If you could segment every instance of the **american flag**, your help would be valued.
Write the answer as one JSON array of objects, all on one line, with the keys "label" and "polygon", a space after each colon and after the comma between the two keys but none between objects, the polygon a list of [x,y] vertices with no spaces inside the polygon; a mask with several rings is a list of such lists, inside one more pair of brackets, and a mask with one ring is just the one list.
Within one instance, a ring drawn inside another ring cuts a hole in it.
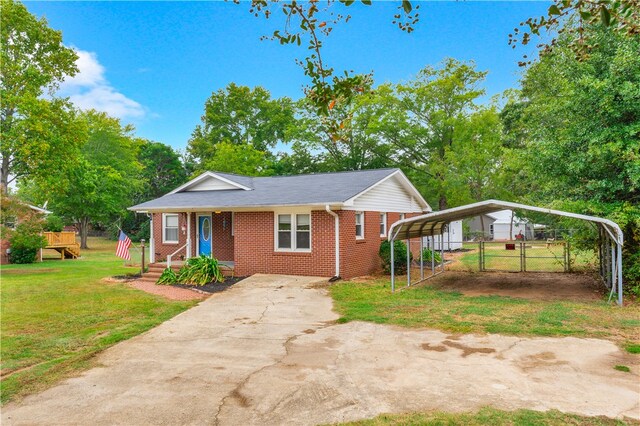
[{"label": "american flag", "polygon": [[116,256],[127,260],[131,260],[130,259],[129,249],[132,243],[128,236],[121,230],[119,231],[118,244],[116,250]]}]

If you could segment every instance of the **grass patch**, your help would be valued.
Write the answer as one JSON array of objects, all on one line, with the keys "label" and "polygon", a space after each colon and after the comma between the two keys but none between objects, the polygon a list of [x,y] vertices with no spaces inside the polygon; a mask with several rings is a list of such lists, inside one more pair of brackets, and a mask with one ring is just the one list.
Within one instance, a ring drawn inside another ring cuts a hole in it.
[{"label": "grass patch", "polygon": [[463,425],[473,426],[496,425],[575,425],[598,426],[637,424],[637,422],[629,422],[601,417],[588,417],[571,414],[567,414],[554,410],[543,412],[523,409],[515,411],[504,411],[491,408],[483,408],[476,413],[447,413],[441,412],[401,414],[385,414],[372,419],[347,423],[343,425],[359,426],[408,425]]},{"label": "grass patch", "polygon": [[626,351],[633,354],[640,354],[640,344],[634,343],[630,343],[625,346]]},{"label": "grass patch", "polygon": [[3,266],[0,298],[1,310],[1,352],[2,392],[1,399],[3,403],[44,389],[91,366],[92,358],[95,354],[118,342],[128,339],[157,325],[197,303],[171,301],[133,289],[123,284],[106,284],[100,281],[104,277],[135,272],[137,268],[123,267],[123,261],[115,257],[115,242],[91,237],[88,244],[91,249],[82,251],[82,258],[75,260],[46,260],[42,263]]},{"label": "grass patch", "polygon": [[629,367],[624,365],[617,365],[613,368],[616,370],[624,372],[629,372],[631,371]]},{"label": "grass patch", "polygon": [[634,304],[622,308],[599,301],[582,302],[529,300],[498,296],[465,296],[461,293],[436,289],[427,285],[417,286],[391,294],[388,278],[382,277],[365,280],[339,282],[329,288],[335,303],[335,307],[344,322],[357,320],[411,327],[429,327],[455,333],[494,333],[531,336],[577,336],[607,338],[621,342],[630,342],[626,349],[632,353],[640,353],[640,345],[635,343],[640,329],[640,325],[635,321],[640,314],[640,305]]}]

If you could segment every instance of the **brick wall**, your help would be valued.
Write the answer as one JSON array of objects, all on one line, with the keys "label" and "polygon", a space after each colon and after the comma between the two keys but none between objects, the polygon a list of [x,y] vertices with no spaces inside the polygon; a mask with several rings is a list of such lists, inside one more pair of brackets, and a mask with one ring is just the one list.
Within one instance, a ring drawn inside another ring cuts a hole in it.
[{"label": "brick wall", "polygon": [[240,276],[258,273],[290,274],[297,275],[333,276],[335,272],[335,261],[334,218],[325,211],[311,211],[311,252],[276,252],[274,248],[275,212],[241,212],[235,213],[235,274]]},{"label": "brick wall", "polygon": [[232,220],[233,216],[231,212],[222,212],[220,213],[213,213],[212,218],[212,248],[213,256],[219,260],[226,261],[234,261],[234,237],[232,234]]}]

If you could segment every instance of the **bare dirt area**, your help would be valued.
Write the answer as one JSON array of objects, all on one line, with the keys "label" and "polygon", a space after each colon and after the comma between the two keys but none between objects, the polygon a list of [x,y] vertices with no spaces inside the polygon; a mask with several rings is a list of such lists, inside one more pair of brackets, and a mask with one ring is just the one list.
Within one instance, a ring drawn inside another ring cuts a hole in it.
[{"label": "bare dirt area", "polygon": [[[506,410],[526,408],[544,411],[552,409],[590,416],[640,419],[640,386],[638,362],[632,360],[613,342],[598,339],[564,338],[539,338],[467,334],[453,335],[430,329],[412,329],[355,321],[339,325],[330,296],[320,284],[327,279],[265,275],[253,275],[148,332],[109,348],[97,358],[99,366],[41,393],[2,407],[2,425],[48,424],[101,425],[191,424],[240,425],[313,425],[371,418],[380,414],[439,410],[451,412],[474,411],[486,406]],[[614,365],[629,365],[630,372],[615,371]]]},{"label": "bare dirt area", "polygon": [[591,275],[574,273],[538,273],[480,272],[467,272],[450,271],[426,281],[428,285],[438,289],[456,291],[468,296],[495,295],[547,301],[559,300],[588,301],[602,300],[604,296],[604,290],[601,283]]}]

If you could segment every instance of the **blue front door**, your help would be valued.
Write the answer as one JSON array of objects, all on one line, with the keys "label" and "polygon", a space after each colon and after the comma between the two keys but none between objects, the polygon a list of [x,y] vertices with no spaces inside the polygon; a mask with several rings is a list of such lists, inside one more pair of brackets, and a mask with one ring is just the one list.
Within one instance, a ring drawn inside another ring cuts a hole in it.
[{"label": "blue front door", "polygon": [[198,218],[199,228],[199,246],[198,254],[201,255],[211,256],[211,220],[210,216],[199,216]]}]

